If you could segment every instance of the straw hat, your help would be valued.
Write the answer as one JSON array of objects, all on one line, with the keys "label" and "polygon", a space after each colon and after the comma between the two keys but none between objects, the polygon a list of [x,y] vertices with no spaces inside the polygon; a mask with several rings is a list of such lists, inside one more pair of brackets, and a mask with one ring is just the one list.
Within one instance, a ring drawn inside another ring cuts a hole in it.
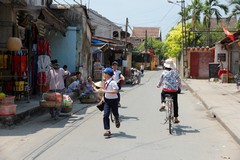
[{"label": "straw hat", "polygon": [[176,64],[174,63],[172,59],[167,59],[166,61],[165,59],[164,67],[168,68],[172,68],[172,69],[176,68]]},{"label": "straw hat", "polygon": [[95,85],[96,86],[100,88],[103,88],[104,84],[104,82],[103,81],[99,81],[94,83]]}]

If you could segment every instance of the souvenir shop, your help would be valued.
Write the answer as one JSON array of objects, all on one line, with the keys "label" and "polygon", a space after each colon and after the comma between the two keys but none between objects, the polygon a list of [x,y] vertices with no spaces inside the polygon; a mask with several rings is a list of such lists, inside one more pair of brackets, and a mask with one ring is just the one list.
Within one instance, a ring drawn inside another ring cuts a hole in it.
[{"label": "souvenir shop", "polygon": [[0,85],[1,93],[4,93],[4,95],[10,95],[15,96],[15,100],[25,100],[29,101],[31,95],[36,94],[40,92],[44,92],[47,90],[46,85],[46,72],[48,71],[50,63],[50,48],[48,40],[44,38],[45,30],[43,25],[38,25],[33,23],[29,21],[29,14],[18,19],[18,24],[14,26],[14,32],[11,37],[7,37],[6,48],[0,48]]}]

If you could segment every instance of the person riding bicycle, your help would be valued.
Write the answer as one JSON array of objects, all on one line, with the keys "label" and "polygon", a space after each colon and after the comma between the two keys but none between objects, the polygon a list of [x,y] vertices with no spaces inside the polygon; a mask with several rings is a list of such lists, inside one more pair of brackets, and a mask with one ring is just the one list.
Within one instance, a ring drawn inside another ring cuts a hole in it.
[{"label": "person riding bicycle", "polygon": [[179,73],[176,70],[176,66],[172,59],[167,59],[164,64],[164,68],[165,68],[160,77],[160,78],[159,82],[157,86],[158,88],[162,86],[161,98],[162,106],[159,110],[161,112],[165,111],[165,98],[166,94],[167,94],[171,95],[173,99],[174,109],[174,121],[175,123],[179,123],[180,122],[178,119],[178,92],[177,92],[179,88],[181,85],[181,81]]}]

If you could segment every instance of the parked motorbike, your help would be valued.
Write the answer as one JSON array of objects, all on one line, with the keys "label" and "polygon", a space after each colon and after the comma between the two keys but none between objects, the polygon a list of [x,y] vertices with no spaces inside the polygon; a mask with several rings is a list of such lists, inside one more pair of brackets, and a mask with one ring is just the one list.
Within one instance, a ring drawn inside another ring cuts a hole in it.
[{"label": "parked motorbike", "polygon": [[131,68],[131,75],[130,79],[129,79],[125,82],[128,84],[136,85],[134,84],[140,84],[141,80],[141,74],[142,74],[140,70],[139,72],[139,70],[135,68]]}]

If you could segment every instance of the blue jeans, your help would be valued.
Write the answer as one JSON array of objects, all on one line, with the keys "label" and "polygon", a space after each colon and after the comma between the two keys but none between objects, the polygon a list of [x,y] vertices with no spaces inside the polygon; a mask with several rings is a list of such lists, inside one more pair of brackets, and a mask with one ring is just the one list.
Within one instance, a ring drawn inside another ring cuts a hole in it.
[{"label": "blue jeans", "polygon": [[110,112],[114,113],[113,114],[116,122],[117,121],[119,120],[118,105],[118,99],[107,99],[105,98],[104,112],[103,119],[104,128],[105,130],[109,130],[110,128],[110,118],[109,120]]}]

